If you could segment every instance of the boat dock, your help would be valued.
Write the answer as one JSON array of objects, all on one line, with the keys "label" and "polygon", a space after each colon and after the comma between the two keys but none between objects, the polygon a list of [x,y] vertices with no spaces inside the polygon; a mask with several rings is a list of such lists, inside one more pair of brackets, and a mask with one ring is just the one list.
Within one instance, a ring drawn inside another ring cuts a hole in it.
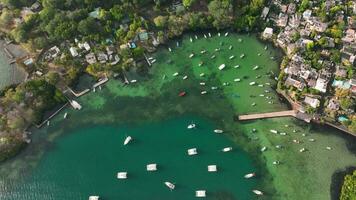
[{"label": "boat dock", "polygon": [[99,86],[100,86],[105,83],[109,80],[108,77],[106,77],[100,80],[98,81],[100,82],[95,83],[93,86],[93,88],[95,88]]},{"label": "boat dock", "polygon": [[146,54],[144,52],[145,61],[146,59],[147,64],[151,67],[152,64],[151,63]]},{"label": "boat dock", "polygon": [[5,47],[4,46],[4,51],[7,55],[9,59],[14,59],[14,55]]},{"label": "boat dock", "polygon": [[260,119],[268,118],[285,117],[297,117],[297,114],[298,112],[294,110],[289,110],[287,111],[280,111],[276,112],[262,113],[253,114],[241,115],[238,116],[238,120],[241,121],[251,120]]}]

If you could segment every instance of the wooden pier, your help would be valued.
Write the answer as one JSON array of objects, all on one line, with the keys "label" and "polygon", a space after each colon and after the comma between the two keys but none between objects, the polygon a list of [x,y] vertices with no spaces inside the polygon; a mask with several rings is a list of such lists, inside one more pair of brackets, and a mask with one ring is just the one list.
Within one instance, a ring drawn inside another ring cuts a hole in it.
[{"label": "wooden pier", "polygon": [[287,111],[280,111],[276,112],[262,113],[253,114],[241,115],[238,116],[239,121],[253,120],[258,119],[270,118],[283,117],[297,117],[297,111],[293,110],[289,110]]}]

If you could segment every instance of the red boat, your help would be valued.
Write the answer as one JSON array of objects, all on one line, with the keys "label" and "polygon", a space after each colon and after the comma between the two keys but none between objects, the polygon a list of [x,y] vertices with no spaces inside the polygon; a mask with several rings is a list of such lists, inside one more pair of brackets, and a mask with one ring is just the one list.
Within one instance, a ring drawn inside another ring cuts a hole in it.
[{"label": "red boat", "polygon": [[183,91],[179,93],[179,96],[182,97],[186,95],[186,93],[187,92]]}]

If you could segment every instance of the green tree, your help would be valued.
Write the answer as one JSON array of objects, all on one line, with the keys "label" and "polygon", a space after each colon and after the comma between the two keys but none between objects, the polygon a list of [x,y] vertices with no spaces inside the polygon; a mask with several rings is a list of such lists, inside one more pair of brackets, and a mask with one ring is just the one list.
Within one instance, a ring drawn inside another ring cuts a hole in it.
[{"label": "green tree", "polygon": [[195,2],[197,1],[195,0],[183,0],[183,6],[188,8],[189,7]]},{"label": "green tree", "polygon": [[228,27],[231,23],[232,7],[231,0],[214,0],[210,2],[208,6],[209,12],[213,17],[214,21],[213,22],[213,26],[218,29],[222,29]]}]

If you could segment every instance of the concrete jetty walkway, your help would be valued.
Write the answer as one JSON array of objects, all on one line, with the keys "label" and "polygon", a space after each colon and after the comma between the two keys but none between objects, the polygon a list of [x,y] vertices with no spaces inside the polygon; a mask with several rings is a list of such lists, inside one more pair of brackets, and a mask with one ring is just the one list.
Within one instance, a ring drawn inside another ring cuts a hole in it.
[{"label": "concrete jetty walkway", "polygon": [[238,118],[241,121],[249,120],[260,119],[268,118],[283,117],[297,117],[297,111],[293,110],[289,110],[287,111],[280,111],[276,112],[262,113],[255,114],[239,115]]}]

